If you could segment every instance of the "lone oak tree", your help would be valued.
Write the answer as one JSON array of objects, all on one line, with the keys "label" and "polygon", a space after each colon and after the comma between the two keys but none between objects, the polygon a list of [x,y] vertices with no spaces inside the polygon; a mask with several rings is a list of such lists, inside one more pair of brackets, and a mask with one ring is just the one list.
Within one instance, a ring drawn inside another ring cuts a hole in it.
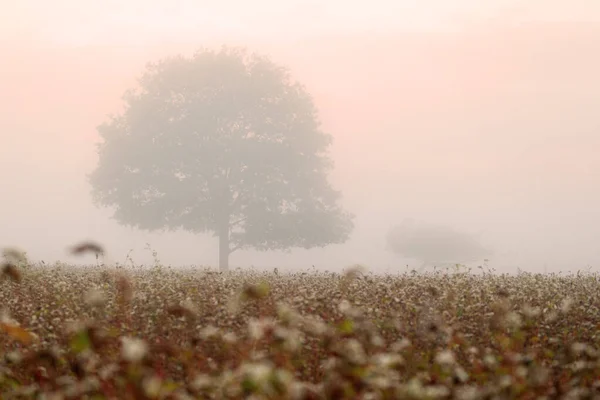
[{"label": "lone oak tree", "polygon": [[346,242],[353,228],[353,216],[337,204],[341,194],[330,186],[326,176],[333,165],[327,153],[332,138],[321,130],[316,108],[310,96],[301,85],[292,81],[287,70],[275,65],[266,58],[238,49],[223,48],[219,51],[201,51],[189,58],[182,56],[164,59],[148,65],[138,87],[125,93],[125,111],[97,128],[103,141],[98,146],[99,164],[89,177],[95,205],[114,208],[114,217],[119,223],[147,231],[181,229],[197,233],[210,232],[219,237],[219,264],[222,271],[228,268],[230,254],[238,249],[253,248],[258,250],[323,247],[329,244]]}]

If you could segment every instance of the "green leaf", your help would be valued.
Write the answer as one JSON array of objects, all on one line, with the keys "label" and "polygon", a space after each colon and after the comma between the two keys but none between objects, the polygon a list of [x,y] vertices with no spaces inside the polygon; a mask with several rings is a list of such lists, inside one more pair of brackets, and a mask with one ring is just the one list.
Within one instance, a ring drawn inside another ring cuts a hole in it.
[{"label": "green leaf", "polygon": [[351,320],[347,319],[340,323],[340,324],[338,328],[341,333],[346,334],[352,334],[354,331],[354,322]]},{"label": "green leaf", "polygon": [[245,394],[255,393],[259,388],[258,384],[251,379],[247,378],[242,381],[241,385],[243,390]]},{"label": "green leaf", "polygon": [[73,351],[77,353],[80,353],[90,348],[91,346],[91,342],[89,337],[86,331],[80,331],[73,337],[70,343],[70,346]]}]

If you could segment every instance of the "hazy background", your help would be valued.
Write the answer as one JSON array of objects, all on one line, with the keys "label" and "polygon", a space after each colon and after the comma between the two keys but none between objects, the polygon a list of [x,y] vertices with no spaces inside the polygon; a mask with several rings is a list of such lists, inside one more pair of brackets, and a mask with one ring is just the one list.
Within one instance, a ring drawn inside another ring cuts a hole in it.
[{"label": "hazy background", "polygon": [[146,63],[168,55],[192,52],[202,46],[241,45],[270,56],[274,62],[290,67],[294,77],[306,84],[320,109],[325,129],[336,137],[331,150],[337,166],[331,181],[344,192],[344,206],[357,215],[356,228],[349,243],[320,250],[264,253],[242,252],[232,254],[231,265],[300,268],[312,266],[337,270],[358,262],[380,271],[400,269],[408,262],[385,251],[385,234],[392,225],[407,217],[479,234],[483,243],[495,249],[490,264],[498,270],[558,271],[600,266],[600,41],[600,3],[596,0],[465,0],[311,1],[289,0],[157,1],[26,0],[3,2],[0,17],[0,175],[2,187],[0,206],[0,246],[20,246],[36,259],[72,261],[65,248],[82,239],[94,239],[106,246],[111,260],[123,262],[129,249],[137,262],[150,262],[153,256],[144,247],[149,243],[165,264],[216,264],[218,253],[215,239],[183,233],[151,234],[121,227],[91,205],[86,175],[95,167],[96,126],[121,109],[121,94],[136,83]]}]

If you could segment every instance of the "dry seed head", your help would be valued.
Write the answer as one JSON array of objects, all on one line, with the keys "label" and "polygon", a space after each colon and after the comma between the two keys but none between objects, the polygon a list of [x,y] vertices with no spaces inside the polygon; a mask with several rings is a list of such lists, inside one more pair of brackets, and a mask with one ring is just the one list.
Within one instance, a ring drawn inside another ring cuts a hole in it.
[{"label": "dry seed head", "polygon": [[78,382],[77,381],[73,376],[66,375],[62,375],[64,376],[61,376],[56,379],[56,383],[60,386],[66,387],[74,385]]},{"label": "dry seed head", "polygon": [[56,348],[51,349],[43,349],[36,352],[30,357],[36,361],[47,361],[54,369],[58,368],[60,360],[60,355]]},{"label": "dry seed head", "polygon": [[13,325],[18,325],[18,322],[11,317],[7,309],[2,309],[2,311],[0,313],[0,323],[4,324]]},{"label": "dry seed head", "polygon": [[78,320],[67,320],[64,325],[66,334],[74,334],[82,331],[87,329],[87,325],[84,321]]},{"label": "dry seed head", "polygon": [[257,320],[256,319],[252,319],[248,321],[248,330],[250,338],[254,340],[260,340],[263,336],[264,332],[262,324]]},{"label": "dry seed head", "polygon": [[307,391],[306,387],[302,382],[294,381],[289,385],[289,387],[288,392],[291,399],[295,400],[299,400],[306,399],[307,397]]},{"label": "dry seed head", "polygon": [[93,348],[97,350],[102,348],[106,343],[106,333],[103,328],[97,325],[91,324],[87,326],[87,333],[90,340]]},{"label": "dry seed head", "polygon": [[248,330],[250,337],[254,340],[260,340],[264,335],[266,330],[271,328],[275,326],[275,321],[271,318],[262,318],[259,320],[252,318],[248,322]]},{"label": "dry seed head", "polygon": [[294,352],[298,351],[301,347],[303,340],[301,332],[297,330],[293,329],[289,329],[282,327],[276,327],[274,332],[277,337],[283,340],[283,344],[285,349],[290,352]]},{"label": "dry seed head", "polygon": [[411,398],[415,399],[426,398],[425,394],[425,390],[422,383],[417,377],[411,379],[408,383],[404,385],[403,391],[406,398]]},{"label": "dry seed head", "polygon": [[549,371],[545,367],[539,366],[533,366],[529,372],[530,378],[532,385],[537,386],[541,386],[545,385],[548,381],[550,375]]},{"label": "dry seed head", "polygon": [[247,363],[242,366],[241,370],[245,376],[249,378],[253,383],[260,387],[264,387],[269,381],[272,375],[273,371],[273,367],[269,363],[261,362],[255,363]]},{"label": "dry seed head", "polygon": [[98,376],[103,380],[107,380],[114,376],[114,375],[118,373],[119,369],[118,365],[114,364],[108,364],[101,368],[98,372]]},{"label": "dry seed head", "polygon": [[186,310],[192,315],[195,316],[197,315],[199,311],[195,303],[188,297],[182,302],[181,306]]},{"label": "dry seed head", "polygon": [[491,354],[486,354],[483,359],[484,365],[485,365],[489,368],[491,368],[495,367],[498,363],[498,362],[495,356]]},{"label": "dry seed head", "polygon": [[241,295],[235,295],[230,297],[227,301],[227,303],[226,308],[229,313],[233,315],[237,314],[241,309],[242,304],[242,300]]},{"label": "dry seed head", "polygon": [[351,309],[352,307],[350,303],[346,300],[344,299],[339,303],[338,308],[343,314],[347,314]]},{"label": "dry seed head", "polygon": [[18,268],[15,264],[8,262],[4,264],[3,264],[1,268],[2,275],[14,281],[15,282],[21,282],[22,278],[22,276]]},{"label": "dry seed head", "polygon": [[394,352],[398,353],[411,346],[412,344],[410,340],[406,338],[404,338],[392,344],[391,349]]},{"label": "dry seed head", "polygon": [[102,247],[96,243],[90,242],[83,242],[77,245],[76,245],[71,248],[71,253],[74,255],[81,255],[87,253],[93,253],[97,255],[103,255],[104,251]]},{"label": "dry seed head", "polygon": [[528,370],[526,367],[521,365],[522,366],[518,366],[515,371],[515,375],[520,378],[524,378],[527,376]]},{"label": "dry seed head", "polygon": [[305,317],[303,321],[304,329],[306,332],[316,336],[323,336],[329,333],[330,327],[326,323],[313,317]]},{"label": "dry seed head", "polygon": [[[369,380],[369,384],[374,387],[378,389],[383,390],[391,388],[393,386],[393,382],[389,377],[380,375],[381,376],[376,376],[370,379]],[[377,399],[380,398],[374,394],[376,393],[371,393],[371,396],[367,397],[370,399]]]},{"label": "dry seed head", "polygon": [[457,366],[454,371],[454,374],[456,378],[459,382],[464,384],[465,383],[468,381],[469,377],[468,373],[461,367],[459,366]]},{"label": "dry seed head", "polygon": [[64,400],[65,397],[64,394],[57,392],[52,392],[42,397],[42,398],[46,400]]},{"label": "dry seed head", "polygon": [[172,393],[172,395],[171,395],[174,400],[195,400],[195,398],[188,394],[187,391],[186,391],[179,389]]},{"label": "dry seed head", "polygon": [[23,358],[22,354],[17,351],[11,351],[4,354],[4,357],[7,363],[12,364],[19,364],[23,359]]},{"label": "dry seed head", "polygon": [[117,277],[117,288],[123,295],[125,299],[130,300],[132,297],[132,286],[130,281],[126,275],[122,273],[120,273]]},{"label": "dry seed head", "polygon": [[349,268],[345,271],[344,276],[345,278],[352,279],[356,277],[361,274],[363,274],[366,272],[366,268],[364,266],[360,265],[357,264]]},{"label": "dry seed head", "polygon": [[156,398],[159,396],[163,383],[161,379],[157,376],[150,376],[152,377],[147,377],[143,379],[142,386],[144,391],[147,396],[151,398]]},{"label": "dry seed head", "polygon": [[511,304],[508,298],[503,298],[491,304],[491,311],[496,315],[500,316],[504,315],[509,312],[511,308]]},{"label": "dry seed head", "polygon": [[370,339],[370,342],[372,346],[379,347],[384,347],[386,343],[385,342],[385,341],[381,336],[377,335],[372,335]]},{"label": "dry seed head", "polygon": [[583,343],[579,342],[578,342],[571,344],[571,349],[574,354],[574,355],[578,356],[584,353],[587,347],[587,345]]},{"label": "dry seed head", "polygon": [[436,297],[439,295],[439,290],[435,287],[431,285],[430,284],[427,288],[427,290],[431,296]]},{"label": "dry seed head", "polygon": [[300,317],[294,309],[288,305],[283,303],[277,303],[277,314],[280,320],[286,324],[295,325],[298,321]]},{"label": "dry seed head", "polygon": [[584,355],[590,358],[594,359],[598,358],[598,351],[593,347],[585,343],[578,342],[571,344],[571,351],[574,356],[577,357]]},{"label": "dry seed head", "polygon": [[26,254],[25,252],[15,248],[7,248],[3,250],[3,256],[8,262],[21,263],[27,263],[27,259]]},{"label": "dry seed head", "polygon": [[187,308],[182,305],[176,305],[169,307],[167,310],[168,313],[176,317],[194,318],[195,314],[188,308]]},{"label": "dry seed head", "polygon": [[360,318],[362,314],[361,310],[359,308],[355,307],[348,301],[344,299],[339,303],[338,308],[341,313],[350,318]]},{"label": "dry seed head", "polygon": [[275,369],[274,372],[274,377],[273,377],[276,382],[284,388],[289,388],[294,381],[294,376],[288,371],[284,369]]},{"label": "dry seed head", "polygon": [[269,294],[270,288],[268,283],[263,281],[257,284],[253,285],[246,286],[242,292],[245,299],[260,299],[265,297]]},{"label": "dry seed head", "polygon": [[506,389],[512,386],[513,384],[513,377],[509,375],[502,375],[498,380],[498,386],[502,388],[502,389]]},{"label": "dry seed head", "polygon": [[559,316],[559,313],[553,310],[546,314],[545,321],[548,322],[553,322],[557,320]]},{"label": "dry seed head", "polygon": [[227,343],[232,344],[236,343],[238,340],[238,339],[235,333],[230,331],[230,332],[225,333],[223,336],[223,341]]}]

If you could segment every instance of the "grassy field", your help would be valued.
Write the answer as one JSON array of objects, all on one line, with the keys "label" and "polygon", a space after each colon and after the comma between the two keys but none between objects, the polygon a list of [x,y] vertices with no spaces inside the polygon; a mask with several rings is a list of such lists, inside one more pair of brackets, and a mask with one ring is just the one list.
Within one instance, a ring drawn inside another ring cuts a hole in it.
[{"label": "grassy field", "polygon": [[597,275],[588,273],[567,276],[521,274],[517,276],[442,272],[420,275],[375,276],[352,270],[343,275],[326,273],[294,274],[246,272],[180,271],[158,267],[146,269],[101,267],[79,268],[63,265],[47,266],[5,263],[0,288],[0,349],[0,398],[75,398],[170,399],[219,398],[315,399],[324,398],[400,399],[405,398],[591,398],[600,395],[600,364],[598,344],[600,282]]}]

